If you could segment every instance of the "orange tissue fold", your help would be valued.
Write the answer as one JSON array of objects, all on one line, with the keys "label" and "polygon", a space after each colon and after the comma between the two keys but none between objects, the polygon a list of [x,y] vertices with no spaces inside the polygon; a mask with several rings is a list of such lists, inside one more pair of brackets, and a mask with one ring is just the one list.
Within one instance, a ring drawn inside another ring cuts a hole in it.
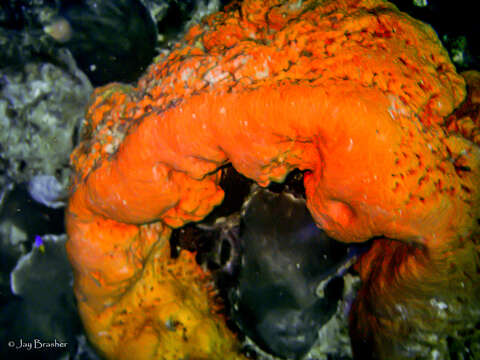
[{"label": "orange tissue fold", "polygon": [[294,169],[304,170],[307,206],[318,225],[340,242],[362,242],[375,238],[371,248],[356,264],[363,283],[350,315],[350,332],[355,357],[368,349],[374,358],[393,359],[415,357],[421,347],[436,346],[439,338],[471,330],[480,320],[479,242],[480,219],[479,73],[465,73],[470,95],[460,108],[466,94],[465,79],[458,74],[432,28],[402,13],[392,4],[379,0],[266,0],[246,0],[208,17],[192,28],[173,52],[158,57],[135,87],[114,83],[95,90],[87,113],[82,141],[71,156],[74,174],[66,218],[69,240],[66,247],[75,272],[75,289],[81,316],[91,343],[108,359],[241,359],[238,343],[215,304],[211,277],[196,264],[192,253],[182,252],[178,259],[170,259],[169,238],[172,229],[204,218],[223,199],[218,169],[227,163],[262,186],[281,181]]}]

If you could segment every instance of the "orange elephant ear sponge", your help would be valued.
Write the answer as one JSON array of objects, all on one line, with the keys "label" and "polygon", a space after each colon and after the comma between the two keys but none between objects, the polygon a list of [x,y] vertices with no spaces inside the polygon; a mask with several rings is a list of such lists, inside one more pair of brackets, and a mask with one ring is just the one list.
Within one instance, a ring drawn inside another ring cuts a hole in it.
[{"label": "orange elephant ear sponge", "polygon": [[[90,340],[108,359],[229,359],[240,358],[237,342],[217,312],[208,277],[186,252],[177,259],[168,258],[170,229],[203,219],[223,199],[218,170],[227,164],[262,186],[281,181],[294,169],[304,170],[307,205],[316,223],[330,236],[343,242],[363,242],[375,237],[373,247],[357,264],[364,283],[351,313],[351,335],[356,355],[366,347],[375,358],[394,359],[425,356],[430,350],[446,354],[445,340],[471,329],[480,319],[479,288],[480,148],[478,144],[478,113],[453,113],[465,99],[465,80],[456,72],[434,31],[383,0],[246,0],[208,17],[192,28],[170,54],[159,56],[135,87],[115,83],[96,90],[88,108],[83,140],[71,156],[74,173],[66,218],[68,237],[67,250],[75,270],[75,288],[81,314]],[[465,75],[470,88],[470,103],[477,103],[478,95],[472,75]]]},{"label": "orange elephant ear sponge", "polygon": [[354,352],[360,359],[362,353],[373,351],[374,359],[403,359],[418,355],[425,356],[436,353],[445,358],[452,352],[462,356],[479,352],[474,349],[480,338],[478,331],[480,302],[480,215],[478,196],[478,151],[480,128],[480,72],[470,71],[462,73],[466,81],[468,92],[464,101],[455,112],[445,119],[446,142],[449,159],[459,178],[470,179],[472,186],[463,185],[463,200],[471,222],[466,225],[457,227],[457,233],[443,238],[433,246],[421,246],[389,239],[376,239],[369,251],[355,266],[364,282],[350,314],[350,331]]}]

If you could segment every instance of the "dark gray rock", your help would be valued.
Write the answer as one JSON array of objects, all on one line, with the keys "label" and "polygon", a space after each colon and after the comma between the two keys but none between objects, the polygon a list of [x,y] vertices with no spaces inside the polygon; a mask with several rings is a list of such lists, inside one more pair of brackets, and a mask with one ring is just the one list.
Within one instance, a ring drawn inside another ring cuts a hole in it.
[{"label": "dark gray rock", "polygon": [[300,358],[308,352],[316,340],[321,327],[327,323],[336,311],[343,292],[343,279],[337,276],[352,258],[352,253],[347,246],[328,237],[321,229],[317,228],[307,209],[303,199],[297,199],[287,194],[277,194],[264,190],[259,190],[250,199],[244,210],[240,235],[242,251],[238,285],[231,295],[233,317],[245,333],[263,349],[275,355],[286,358]]}]

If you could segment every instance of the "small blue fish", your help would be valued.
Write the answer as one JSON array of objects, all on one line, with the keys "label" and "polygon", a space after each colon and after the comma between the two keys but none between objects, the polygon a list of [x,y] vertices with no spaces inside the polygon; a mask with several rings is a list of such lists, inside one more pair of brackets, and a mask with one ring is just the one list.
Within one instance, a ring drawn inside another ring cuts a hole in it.
[{"label": "small blue fish", "polygon": [[42,236],[36,235],[35,234],[35,238],[33,246],[39,249],[39,251],[43,253],[45,252],[45,248],[44,243],[41,237]]}]

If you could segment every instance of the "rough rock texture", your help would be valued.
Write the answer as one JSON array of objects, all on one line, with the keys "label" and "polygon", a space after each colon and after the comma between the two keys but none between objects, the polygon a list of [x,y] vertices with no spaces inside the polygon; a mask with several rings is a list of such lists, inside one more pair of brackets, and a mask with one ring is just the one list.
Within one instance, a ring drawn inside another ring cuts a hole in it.
[{"label": "rough rock texture", "polygon": [[68,158],[66,154],[72,151],[74,144],[75,130],[77,130],[84,115],[84,107],[90,93],[89,86],[65,71],[51,64],[31,63],[24,67],[22,71],[8,70],[0,70],[2,74],[0,81],[0,172],[2,185],[6,182],[11,181],[17,183],[28,181],[36,174],[55,175],[62,184],[67,184],[69,173]]},{"label": "rough rock texture", "polygon": [[201,286],[204,276],[193,261],[168,261],[166,240],[171,228],[204,218],[222,199],[217,169],[230,162],[238,172],[262,185],[283,180],[292,169],[306,170],[305,185],[308,207],[316,223],[335,239],[346,242],[360,242],[376,237],[374,245],[357,265],[364,284],[351,312],[350,323],[354,357],[368,352],[373,358],[396,359],[444,354],[446,339],[473,330],[479,319],[479,212],[480,146],[446,125],[446,119],[465,98],[465,81],[458,75],[432,29],[400,12],[390,3],[378,0],[311,1],[247,0],[209,18],[189,31],[183,43],[167,56],[159,57],[135,87],[113,84],[96,90],[89,107],[82,144],[71,154],[75,173],[67,214],[68,252],[75,270],[75,286],[81,314],[91,340],[108,358],[127,358],[134,352],[137,359],[151,359],[163,354],[168,360],[194,353],[201,358],[235,358],[235,345],[218,316],[212,315],[212,295]]}]

